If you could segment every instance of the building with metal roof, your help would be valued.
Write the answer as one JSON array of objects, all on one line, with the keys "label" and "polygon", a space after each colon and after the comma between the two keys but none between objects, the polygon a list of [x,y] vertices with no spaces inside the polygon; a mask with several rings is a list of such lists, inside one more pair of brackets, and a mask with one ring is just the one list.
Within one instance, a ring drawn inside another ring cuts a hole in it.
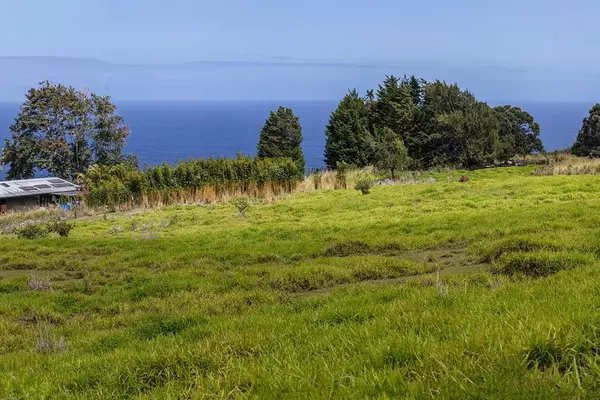
[{"label": "building with metal roof", "polygon": [[15,210],[19,211],[41,207],[46,207],[57,204],[60,197],[70,197],[82,194],[77,185],[59,178],[37,178],[35,179],[4,181],[0,181],[0,214],[4,214],[10,210]]}]

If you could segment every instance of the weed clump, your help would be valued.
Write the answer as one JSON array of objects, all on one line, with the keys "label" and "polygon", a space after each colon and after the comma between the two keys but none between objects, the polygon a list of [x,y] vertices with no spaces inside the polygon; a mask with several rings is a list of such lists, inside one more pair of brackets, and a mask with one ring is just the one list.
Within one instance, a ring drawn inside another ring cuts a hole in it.
[{"label": "weed clump", "polygon": [[74,225],[68,223],[68,222],[61,220],[57,220],[47,225],[49,226],[47,227],[48,231],[52,233],[56,233],[61,237],[68,237],[71,231],[74,227]]},{"label": "weed clump", "polygon": [[237,209],[239,218],[246,218],[246,212],[249,207],[249,199],[246,197],[240,197],[233,199],[231,202],[233,206]]},{"label": "weed clump", "polygon": [[507,238],[493,244],[482,250],[482,262],[493,262],[505,254],[519,252],[529,253],[542,250],[553,251],[559,251],[560,247],[550,241],[534,238]]},{"label": "weed clump", "polygon": [[563,375],[571,373],[579,374],[579,370],[588,368],[596,362],[590,361],[596,359],[600,354],[600,349],[598,345],[600,338],[600,329],[593,325],[585,325],[581,328],[565,332],[552,332],[545,337],[538,337],[533,339],[531,343],[526,349],[526,355],[527,367],[530,369],[537,369],[542,371],[554,369]]},{"label": "weed clump", "polygon": [[502,256],[493,267],[494,272],[508,275],[521,274],[532,277],[545,277],[556,273],[560,271],[594,263],[594,257],[589,254],[585,254],[569,252],[554,252],[542,251],[534,253],[525,253],[521,252],[508,254]]},{"label": "weed clump", "polygon": [[372,182],[370,180],[363,178],[362,178],[358,180],[357,181],[355,185],[355,189],[359,191],[364,195],[370,194],[370,190],[372,186]]},{"label": "weed clump", "polygon": [[439,269],[436,273],[436,282],[435,280],[436,285],[436,289],[438,296],[442,297],[446,297],[448,295],[449,287],[449,286],[444,284],[444,283],[440,278],[439,273]]},{"label": "weed clump", "polygon": [[348,241],[334,244],[325,249],[324,256],[333,257],[345,257],[353,255],[362,255],[371,253],[372,249],[370,245],[364,242],[358,241]]},{"label": "weed clump", "polygon": [[43,225],[39,224],[35,224],[31,225],[28,225],[16,231],[17,238],[31,240],[43,238],[48,236],[49,232],[47,228]]},{"label": "weed clump", "polygon": [[123,233],[123,228],[117,225],[115,225],[109,230],[110,234],[115,235],[122,233]]},{"label": "weed clump", "polygon": [[52,286],[50,281],[49,280],[37,279],[33,274],[28,281],[28,286],[30,290],[35,291],[48,291],[52,290]]},{"label": "weed clump", "polygon": [[160,336],[166,336],[175,335],[197,324],[193,318],[188,317],[182,318],[176,318],[172,317],[162,318],[157,316],[150,318],[143,324],[136,329],[137,337],[144,340],[150,340]]},{"label": "weed clump", "polygon": [[48,328],[44,330],[40,330],[38,338],[36,344],[36,349],[39,353],[46,354],[57,352],[63,352],[67,350],[67,344],[65,338],[61,336],[57,341],[56,337],[50,335]]}]

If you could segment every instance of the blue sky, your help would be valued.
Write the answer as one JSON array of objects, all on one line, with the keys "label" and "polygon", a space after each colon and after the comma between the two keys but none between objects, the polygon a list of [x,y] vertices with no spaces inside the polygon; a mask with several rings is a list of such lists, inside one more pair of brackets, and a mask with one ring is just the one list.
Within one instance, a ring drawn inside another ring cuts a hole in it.
[{"label": "blue sky", "polygon": [[[598,49],[600,2],[589,0],[507,0],[501,1],[452,0],[407,1],[393,0],[305,0],[301,1],[271,0],[119,0],[0,0],[0,57],[43,56],[96,59],[121,64],[173,64],[196,61],[278,61],[345,62],[350,64],[390,66],[374,70],[355,71],[348,75],[318,68],[300,73],[302,82],[312,77],[321,82],[340,80],[331,91],[318,92],[315,97],[337,97],[341,88],[371,86],[386,74],[420,73],[430,79],[440,71],[441,78],[458,81],[463,86],[474,86],[488,97],[507,97],[506,85],[518,87],[522,81],[533,82],[533,89],[515,95],[524,98],[552,97],[561,100],[594,97],[600,88],[600,78],[596,75],[595,66],[600,65],[600,53]],[[133,82],[130,88],[125,87],[124,72],[104,72],[105,81],[99,82],[97,71],[88,78],[75,66],[64,68],[74,83],[113,88],[120,96],[136,98],[147,96],[140,89],[146,81]],[[181,72],[171,74],[153,72],[148,79],[161,80],[158,91],[164,90],[166,98],[189,98]],[[279,78],[268,69],[254,73],[265,85],[279,86],[295,77],[290,71]],[[23,72],[16,77],[4,78],[7,93],[0,93],[0,101],[30,83]],[[294,98],[309,98],[311,93],[293,86],[288,92]],[[267,86],[263,98],[285,94]],[[210,71],[215,81],[226,83],[226,76]],[[235,97],[234,87],[225,88],[224,98]],[[42,58],[34,61],[41,70],[47,69]],[[0,64],[0,73],[19,71],[24,68],[3,69]],[[201,73],[190,74],[190,82],[196,82]],[[598,85],[583,85],[584,81],[598,81]],[[198,84],[198,89],[209,88],[208,83]],[[545,85],[557,84],[555,93]],[[178,93],[169,83],[182,88]],[[41,71],[29,77],[39,79]]]}]

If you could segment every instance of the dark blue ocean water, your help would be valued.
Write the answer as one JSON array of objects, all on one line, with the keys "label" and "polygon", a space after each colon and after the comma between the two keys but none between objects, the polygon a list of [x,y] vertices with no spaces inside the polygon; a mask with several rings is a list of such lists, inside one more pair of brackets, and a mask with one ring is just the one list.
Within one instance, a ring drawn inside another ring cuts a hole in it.
[{"label": "dark blue ocean water", "polygon": [[[254,155],[260,130],[270,111],[281,105],[292,108],[299,117],[303,128],[304,145],[307,167],[316,168],[323,166],[324,130],[331,112],[335,109],[337,101],[300,101],[293,102],[255,101],[251,102],[117,102],[120,114],[124,117],[132,132],[127,144],[127,151],[138,154],[142,165],[169,162],[198,157],[221,156],[234,157],[237,151]],[[541,136],[547,151],[568,147],[572,144],[592,103],[522,102],[512,102],[513,105],[519,106],[530,112],[541,125]],[[20,108],[18,103],[0,103],[0,140],[9,136],[9,126]]]}]

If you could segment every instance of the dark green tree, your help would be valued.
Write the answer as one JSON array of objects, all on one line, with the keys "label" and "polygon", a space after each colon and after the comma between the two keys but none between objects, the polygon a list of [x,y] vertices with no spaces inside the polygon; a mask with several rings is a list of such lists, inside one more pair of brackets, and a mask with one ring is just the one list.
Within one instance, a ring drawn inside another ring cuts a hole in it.
[{"label": "dark green tree", "polygon": [[571,149],[572,153],[578,156],[600,157],[600,103],[594,105],[589,112],[589,116],[584,119],[581,130],[579,132],[575,142]]},{"label": "dark green tree", "polygon": [[[91,103],[92,118],[93,128],[91,132],[91,149],[93,153],[94,163],[102,165],[116,165],[124,161],[123,152],[126,139],[130,133],[129,128],[126,126],[122,117],[116,114],[117,109],[108,96],[100,96],[92,94],[90,99]],[[129,155],[127,158],[131,161],[133,156]]]},{"label": "dark green tree", "polygon": [[305,159],[301,145],[303,140],[302,129],[298,118],[291,109],[283,107],[279,107],[277,111],[271,112],[261,131],[259,142],[257,148],[258,151],[257,156],[260,158],[291,158],[298,167],[299,174],[304,175],[305,169]]},{"label": "dark green tree", "polygon": [[360,96],[355,89],[346,94],[331,115],[325,132],[326,136],[325,151],[325,162],[327,166],[332,169],[336,168],[338,161],[351,165],[355,165],[361,167],[369,165],[371,152],[368,140],[371,135],[370,130],[370,120],[369,107],[366,101]]},{"label": "dark green tree", "polygon": [[502,161],[507,160],[517,155],[526,155],[535,152],[543,152],[543,144],[539,137],[540,133],[540,126],[529,113],[517,107],[513,107],[509,105],[496,107],[493,109],[495,116],[499,123],[499,144],[497,158]]},{"label": "dark green tree", "polygon": [[404,138],[411,131],[415,110],[411,93],[408,85],[402,84],[400,80],[392,75],[387,77],[377,91],[377,98],[374,110],[375,115],[373,116],[374,126],[380,129],[386,127],[390,129],[400,138]]},{"label": "dark green tree", "polygon": [[453,165],[457,159],[457,154],[461,150],[448,128],[440,124],[440,116],[464,111],[476,103],[476,99],[470,92],[461,90],[456,84],[450,85],[438,80],[427,84],[423,90],[423,101],[419,111],[419,124],[417,133],[407,144],[412,156],[417,159],[419,164],[423,167],[427,167]]},{"label": "dark green tree", "polygon": [[13,136],[12,140],[5,139],[5,144],[0,161],[4,165],[11,165],[6,174],[6,178],[10,180],[19,179],[27,179],[33,177],[35,172],[35,160],[39,151],[37,140],[30,132],[25,132],[17,137]]},{"label": "dark green tree", "polygon": [[390,128],[386,127],[376,130],[375,137],[371,141],[374,164],[378,169],[390,172],[392,179],[396,179],[396,172],[405,170],[411,165],[412,161],[408,154],[408,151],[403,142]]},{"label": "dark green tree", "polygon": [[424,79],[417,78],[417,77],[413,75],[409,78],[403,78],[403,84],[407,85],[409,89],[411,96],[413,100],[413,104],[417,106],[421,105],[423,101],[423,90],[427,83]]},{"label": "dark green tree", "polygon": [[438,122],[442,132],[447,141],[445,158],[450,164],[465,167],[474,167],[483,166],[495,159],[498,146],[498,137],[499,125],[492,110],[486,103],[476,102],[464,108],[448,113],[443,114],[438,117]]},{"label": "dark green tree", "polygon": [[32,178],[36,168],[66,179],[72,179],[79,173],[83,172],[93,163],[114,164],[123,161],[122,150],[125,140],[129,133],[121,118],[114,114],[116,109],[108,97],[103,97],[76,90],[70,86],[56,85],[47,81],[41,83],[39,88],[30,89],[18,115],[10,129],[12,134],[11,139],[5,139],[5,148],[0,159],[0,164],[10,166],[6,176],[11,179],[18,178]]}]

